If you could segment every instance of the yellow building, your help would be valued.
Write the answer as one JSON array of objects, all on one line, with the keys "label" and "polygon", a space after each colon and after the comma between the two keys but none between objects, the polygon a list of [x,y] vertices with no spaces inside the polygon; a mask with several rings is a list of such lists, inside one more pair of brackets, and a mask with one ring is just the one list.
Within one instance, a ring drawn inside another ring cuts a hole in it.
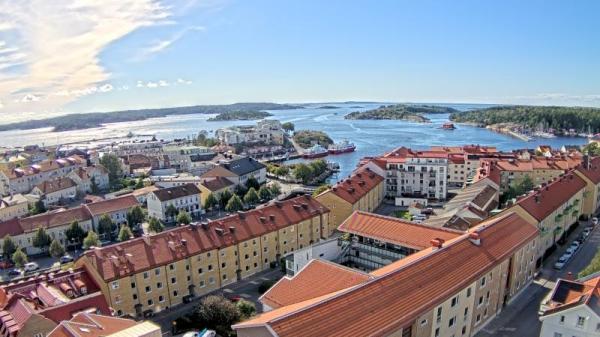
[{"label": "yellow building", "polygon": [[99,285],[108,303],[120,315],[130,314],[139,317],[147,313],[156,312],[188,300],[195,296],[202,295],[266,269],[274,267],[283,256],[320,239],[324,230],[329,227],[328,220],[329,210],[310,196],[301,196],[285,201],[272,203],[248,212],[243,212],[221,219],[196,225],[184,226],[154,235],[138,238],[118,244],[88,251],[75,263],[86,267]]},{"label": "yellow building", "polygon": [[532,180],[534,186],[540,185],[549,181],[561,175],[567,170],[573,169],[580,163],[579,159],[565,156],[558,158],[532,157],[528,160],[518,159],[506,159],[494,161],[495,167],[499,169],[500,173],[500,185],[503,192],[507,190],[513,183],[517,183],[521,181],[527,176]]},{"label": "yellow building", "polygon": [[583,159],[582,165],[577,168],[574,172],[585,181],[586,185],[584,193],[583,210],[582,209],[583,214],[590,216],[596,214],[597,210],[600,205],[600,156],[592,159],[586,156]]},{"label": "yellow building", "polygon": [[206,179],[197,186],[200,188],[201,194],[201,202],[203,207],[204,207],[206,199],[211,192],[216,198],[220,194],[227,190],[230,192],[233,192],[235,185],[230,180],[223,177],[216,177],[212,178]]},{"label": "yellow building", "polygon": [[329,228],[327,228],[326,236],[331,235],[335,229],[355,211],[361,211],[372,212],[382,203],[384,196],[384,178],[373,172],[368,167],[359,169],[348,178],[341,181],[331,188],[315,197],[315,199],[325,206],[331,211],[330,218]]}]

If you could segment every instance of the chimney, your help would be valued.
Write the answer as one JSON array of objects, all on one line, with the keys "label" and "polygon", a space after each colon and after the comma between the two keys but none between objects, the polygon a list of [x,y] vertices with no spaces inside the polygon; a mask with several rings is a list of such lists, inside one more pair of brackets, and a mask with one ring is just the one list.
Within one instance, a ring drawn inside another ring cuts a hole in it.
[{"label": "chimney", "polygon": [[209,223],[205,221],[204,221],[200,223],[202,224],[201,225],[203,229],[208,229]]},{"label": "chimney", "polygon": [[181,239],[181,244],[184,246],[188,245],[187,244],[187,240],[185,239]]},{"label": "chimney", "polygon": [[238,211],[238,216],[242,219],[246,218],[245,217],[245,213],[242,211]]},{"label": "chimney", "polygon": [[538,194],[536,194],[534,198],[535,199],[535,203],[538,204],[540,203],[540,199]]},{"label": "chimney", "polygon": [[234,226],[230,226],[229,229],[231,233],[234,233],[236,228]]},{"label": "chimney", "polygon": [[474,244],[478,246],[480,246],[481,242],[481,240],[480,236],[478,232],[473,232],[469,234],[469,240]]},{"label": "chimney", "polygon": [[215,232],[219,235],[222,236],[224,234],[224,230],[221,228],[217,228],[219,227],[215,228]]},{"label": "chimney", "polygon": [[271,221],[275,221],[275,215],[274,214],[270,214],[269,217],[269,218]]},{"label": "chimney", "polygon": [[441,249],[443,246],[444,240],[439,238],[435,238],[430,241],[431,244],[434,249]]},{"label": "chimney", "polygon": [[568,272],[566,276],[565,277],[566,280],[572,281],[574,280],[574,276],[573,276],[572,272]]}]

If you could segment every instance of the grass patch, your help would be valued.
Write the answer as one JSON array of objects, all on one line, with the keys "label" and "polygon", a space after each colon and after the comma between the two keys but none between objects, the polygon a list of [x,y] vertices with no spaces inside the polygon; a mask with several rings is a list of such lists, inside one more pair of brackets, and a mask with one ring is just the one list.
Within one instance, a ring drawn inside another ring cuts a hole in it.
[{"label": "grass patch", "polygon": [[412,218],[410,214],[407,210],[400,210],[392,213],[393,216],[397,218],[408,220],[412,220]]}]

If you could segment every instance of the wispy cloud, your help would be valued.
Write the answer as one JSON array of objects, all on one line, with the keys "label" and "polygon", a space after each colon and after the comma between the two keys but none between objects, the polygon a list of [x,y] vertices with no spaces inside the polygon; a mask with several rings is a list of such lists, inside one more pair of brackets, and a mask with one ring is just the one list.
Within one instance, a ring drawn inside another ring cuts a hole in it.
[{"label": "wispy cloud", "polygon": [[136,86],[138,88],[149,88],[153,89],[156,88],[173,86],[182,85],[188,85],[192,84],[192,81],[186,80],[180,78],[175,81],[170,81],[162,79],[157,81],[150,81],[146,82],[144,81],[138,80]]},{"label": "wispy cloud", "polygon": [[142,49],[139,54],[134,57],[133,61],[140,61],[145,59],[149,57],[154,54],[159,53],[167,49],[186,35],[187,33],[192,32],[204,31],[206,28],[199,26],[191,26],[180,30],[175,33],[169,37],[165,39],[154,41],[151,45],[146,48]]}]

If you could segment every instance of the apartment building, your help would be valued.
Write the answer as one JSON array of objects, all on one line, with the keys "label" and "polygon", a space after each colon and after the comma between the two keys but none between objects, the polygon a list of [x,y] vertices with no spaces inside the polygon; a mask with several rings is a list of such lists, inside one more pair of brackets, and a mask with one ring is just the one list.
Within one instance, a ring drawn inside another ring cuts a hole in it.
[{"label": "apartment building", "polygon": [[265,206],[246,212],[241,212],[218,220],[179,227],[153,235],[145,236],[117,244],[87,251],[75,264],[85,266],[100,285],[106,299],[119,315],[129,314],[137,317],[160,311],[198,296],[203,295],[256,273],[275,266],[283,256],[319,240],[328,224],[328,209],[309,196],[301,196],[289,200],[273,202]]},{"label": "apartment building", "polygon": [[200,176],[205,179],[220,177],[228,179],[236,185],[244,185],[249,178],[252,177],[257,180],[260,184],[266,182],[266,166],[263,164],[250,157],[241,157],[241,158],[225,161],[220,163],[215,167]]},{"label": "apartment building", "polygon": [[102,216],[106,215],[118,226],[127,223],[127,213],[133,208],[141,205],[133,195],[126,195],[116,198],[103,200],[83,205],[92,218],[92,224],[94,228],[98,228],[99,221]]},{"label": "apartment building", "polygon": [[59,177],[47,180],[37,185],[32,189],[30,194],[35,195],[43,202],[46,207],[51,205],[64,204],[69,201],[75,199],[77,195],[77,185],[73,180],[67,177]]},{"label": "apartment building", "polygon": [[91,165],[93,166],[82,167],[75,170],[69,173],[67,177],[73,180],[77,186],[77,193],[84,194],[93,192],[93,185],[95,185],[98,191],[104,191],[108,190],[109,186],[109,178],[107,169],[101,165]]},{"label": "apartment building", "polygon": [[46,337],[98,337],[102,336],[109,337],[161,337],[162,333],[159,326],[149,321],[136,322],[134,320],[102,315],[86,312],[80,312],[73,315],[71,319],[60,322]]},{"label": "apartment building", "polygon": [[224,144],[229,146],[238,144],[247,143],[277,144],[282,145],[284,142],[284,132],[280,122],[276,120],[260,120],[256,125],[232,126],[233,127],[219,129],[215,132],[215,136],[221,144]]},{"label": "apartment building", "polygon": [[[365,336],[430,337],[473,336],[489,322],[529,285],[534,275],[539,230],[514,212],[506,212],[501,216],[486,221],[463,234],[444,242],[432,239],[432,246],[365,275],[356,273],[349,276],[323,278],[321,274],[313,272],[314,277],[302,277],[303,270],[287,281],[294,292],[282,291],[277,297],[272,293],[268,300],[272,303],[283,303],[272,310],[233,326],[239,337],[258,336]],[[334,272],[322,271],[323,275],[338,274]]]},{"label": "apartment building", "polygon": [[111,147],[109,151],[119,156],[123,156],[139,154],[148,155],[152,155],[161,154],[163,147],[163,143],[157,140],[155,141],[139,141],[125,142],[119,143]]},{"label": "apartment building", "polygon": [[585,181],[572,171],[556,178],[548,183],[544,183],[526,195],[519,197],[514,205],[508,209],[518,214],[530,223],[537,226],[540,232],[539,256],[550,253],[553,246],[564,237],[566,233],[570,228],[578,219],[582,212],[584,201],[584,193],[586,186]]},{"label": "apartment building", "polygon": [[207,147],[191,145],[171,145],[163,147],[163,154],[168,157],[168,161],[171,168],[175,168],[179,171],[187,172],[195,168],[195,163],[212,159],[216,155],[213,151]]},{"label": "apartment building", "polygon": [[330,220],[329,222],[330,226],[326,230],[329,237],[339,225],[355,211],[361,211],[372,212],[382,203],[384,196],[384,178],[375,173],[368,167],[358,168],[350,177],[340,181],[334,186],[315,197],[317,201],[324,205],[331,210]]},{"label": "apartment building", "polygon": [[0,222],[6,221],[20,217],[26,216],[29,212],[28,205],[28,200],[22,195],[20,194],[10,195],[11,196],[1,197],[0,195]]},{"label": "apartment building", "polygon": [[569,279],[559,279],[546,302],[542,303],[542,308],[543,312],[540,318],[542,325],[540,333],[540,337],[561,337],[584,336],[600,336],[600,309],[598,306],[600,299],[600,275],[594,274],[577,280]]},{"label": "apartment building", "polygon": [[154,176],[149,178],[153,181],[155,186],[162,188],[168,188],[176,186],[180,186],[188,184],[194,184],[199,187],[199,186],[204,179],[198,176],[186,173],[179,174],[166,176]]},{"label": "apartment building", "polygon": [[170,205],[172,205],[179,211],[185,211],[193,218],[199,217],[202,212],[201,195],[200,189],[195,184],[188,184],[184,185],[155,190],[148,195],[147,201],[148,215],[164,221],[173,222],[176,218],[176,214],[172,215],[167,215],[167,210]]},{"label": "apartment building", "polygon": [[600,157],[592,158],[584,155],[581,165],[574,171],[579,177],[585,181],[586,185],[584,193],[585,197],[583,203],[582,213],[589,216],[595,214],[600,205]]},{"label": "apartment building", "polygon": [[[110,315],[111,311],[97,285],[89,275],[85,269],[77,268],[72,270],[44,272],[39,275],[0,286],[0,309],[3,313],[0,317],[0,334],[4,337],[33,337],[46,336],[64,321],[71,320],[73,315],[84,312],[96,315]],[[64,336],[56,334],[52,336]]]},{"label": "apartment building", "polygon": [[205,179],[199,186],[201,193],[201,204],[204,205],[207,198],[209,194],[213,194],[216,198],[222,193],[226,191],[233,193],[234,189],[234,184],[229,180],[225,178],[221,177],[218,177],[210,179]]},{"label": "apartment building", "polygon": [[8,171],[0,171],[0,195],[8,195],[12,193],[28,193],[37,185],[54,178],[65,177],[72,171],[86,165],[85,159],[76,156],[53,160],[46,160],[30,166],[22,168],[15,168]]}]

